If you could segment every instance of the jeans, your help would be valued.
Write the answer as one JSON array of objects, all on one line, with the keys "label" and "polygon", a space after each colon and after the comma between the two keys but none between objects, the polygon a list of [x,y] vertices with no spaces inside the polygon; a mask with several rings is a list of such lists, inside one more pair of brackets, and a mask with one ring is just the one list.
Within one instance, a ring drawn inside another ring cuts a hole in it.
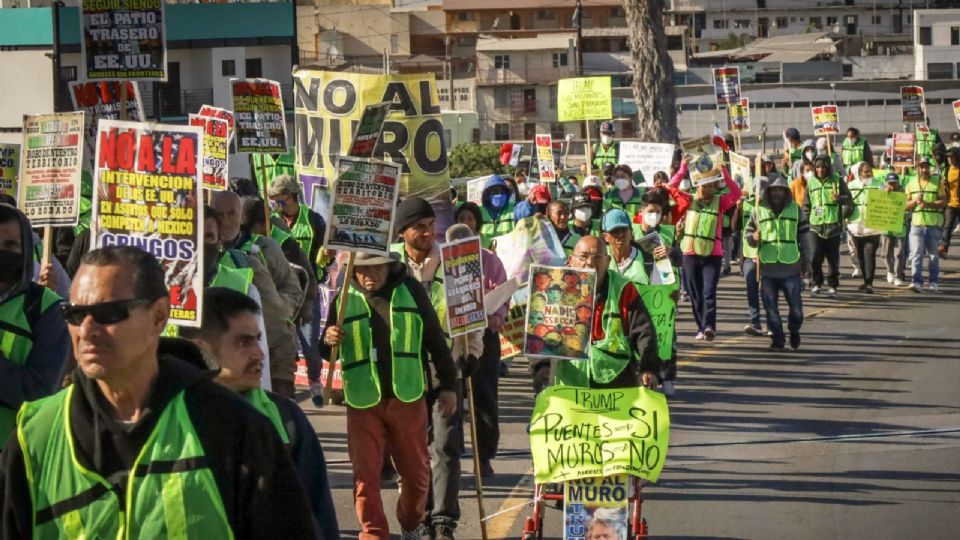
[{"label": "jeans", "polygon": [[854,237],[855,253],[862,274],[862,278],[865,285],[872,285],[875,276],[876,262],[876,253],[879,247],[880,239],[879,235]]},{"label": "jeans", "polygon": [[321,321],[321,304],[322,300],[319,293],[314,302],[313,309],[313,317],[312,321],[297,326],[297,333],[307,370],[307,378],[310,383],[318,382],[323,383],[326,381],[319,381],[322,367],[322,359],[319,350],[319,340]]},{"label": "jeans", "polygon": [[483,343],[483,351],[478,368],[471,378],[475,408],[477,440],[476,445],[479,459],[489,459],[496,457],[500,434],[498,408],[498,392],[500,355],[500,335],[489,330],[484,330]]},{"label": "jeans", "polygon": [[828,263],[829,271],[827,278],[827,282],[830,287],[836,288],[839,286],[840,264],[840,251],[841,235],[830,238],[824,239],[815,234],[811,233],[811,240],[813,245],[812,276],[814,286],[821,286],[824,282],[823,265],[824,259]]},{"label": "jeans", "polygon": [[929,256],[929,283],[933,284],[938,283],[939,271],[939,261],[938,246],[941,234],[941,227],[921,227],[913,226],[909,232],[910,262],[912,274],[912,282],[919,285],[923,284],[923,255]]},{"label": "jeans", "polygon": [[760,315],[760,285],[757,279],[757,268],[755,259],[743,258],[743,275],[745,279],[750,325],[757,329],[761,328]]},{"label": "jeans", "polygon": [[457,397],[457,411],[449,417],[443,418],[439,412],[436,402],[439,392],[433,391],[428,394],[427,407],[430,423],[428,431],[430,446],[431,487],[427,502],[427,525],[442,524],[455,529],[460,518],[459,491],[461,479],[461,458],[464,442],[461,413],[462,397],[460,390]]},{"label": "jeans", "polygon": [[716,308],[717,304],[716,295],[722,261],[721,255],[703,257],[695,255],[683,255],[683,276],[690,299],[695,322],[700,333],[708,329],[716,331]]},{"label": "jeans", "polygon": [[956,207],[947,206],[945,210],[945,222],[940,242],[940,245],[943,249],[945,253],[948,249],[952,238],[953,230],[960,219],[960,208]]},{"label": "jeans", "polygon": [[785,336],[778,303],[781,290],[789,308],[788,319],[788,329],[791,335],[798,334],[803,321],[802,291],[802,282],[798,274],[789,277],[773,278],[762,276],[762,293],[768,329],[772,334],[773,344],[781,346],[785,344]]}]

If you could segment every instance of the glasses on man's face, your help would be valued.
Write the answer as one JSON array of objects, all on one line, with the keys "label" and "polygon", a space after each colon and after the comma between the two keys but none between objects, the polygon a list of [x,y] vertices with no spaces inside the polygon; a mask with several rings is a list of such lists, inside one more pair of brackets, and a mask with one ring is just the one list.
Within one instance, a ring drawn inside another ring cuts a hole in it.
[{"label": "glasses on man's face", "polygon": [[141,305],[151,304],[151,300],[141,299],[126,299],[87,305],[68,303],[61,304],[61,312],[66,322],[72,326],[80,326],[88,315],[93,317],[95,322],[102,325],[108,325],[120,323],[129,318],[131,309]]},{"label": "glasses on man's face", "polygon": [[579,260],[583,263],[600,262],[606,259],[607,255],[604,253],[574,253],[572,256]]}]

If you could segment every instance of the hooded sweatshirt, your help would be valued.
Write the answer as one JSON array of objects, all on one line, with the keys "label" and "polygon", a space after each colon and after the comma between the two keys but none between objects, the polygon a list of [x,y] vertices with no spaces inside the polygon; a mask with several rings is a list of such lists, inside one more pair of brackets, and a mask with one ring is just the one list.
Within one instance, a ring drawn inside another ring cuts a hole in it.
[{"label": "hooded sweatshirt", "polygon": [[855,177],[848,186],[851,191],[854,208],[859,211],[859,220],[856,222],[847,222],[847,231],[854,236],[858,237],[871,236],[879,236],[884,232],[865,227],[867,191],[871,189],[884,189],[886,185],[885,181],[875,177],[865,180],[859,174],[862,166],[865,162],[861,161],[853,165],[851,172]]},{"label": "hooded sweatshirt", "polygon": [[500,175],[493,175],[485,182],[481,197],[481,205],[491,217],[495,218],[499,217],[502,213],[512,214],[515,205],[515,201],[511,201],[503,208],[499,210],[494,209],[491,203],[491,193],[492,189],[499,186],[505,188],[508,193],[513,193],[509,185],[504,181]]},{"label": "hooded sweatshirt", "polygon": [[[801,269],[810,258],[807,247],[807,243],[803,240],[809,230],[810,225],[806,214],[802,210],[798,212],[797,241],[800,254],[800,259],[794,264],[768,263],[762,263],[762,276],[772,278],[784,278],[800,274]],[[768,208],[778,215],[793,201],[792,192],[788,187],[785,179],[780,178],[779,183],[774,180],[774,187],[778,186],[785,188],[786,196],[782,207],[775,207],[771,204],[769,196],[770,188],[761,191],[761,206]],[[746,227],[745,234],[746,241],[753,247],[758,247],[759,243],[753,238],[753,234],[758,230],[758,212],[754,210]]]}]

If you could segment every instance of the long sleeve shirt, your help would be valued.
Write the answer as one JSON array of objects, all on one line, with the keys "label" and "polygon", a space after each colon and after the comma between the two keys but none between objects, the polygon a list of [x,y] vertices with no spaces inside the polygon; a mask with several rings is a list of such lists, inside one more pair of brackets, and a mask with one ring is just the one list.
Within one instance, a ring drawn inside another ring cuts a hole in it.
[{"label": "long sleeve shirt", "polygon": [[[723,214],[735,206],[740,198],[742,193],[741,189],[730,175],[726,167],[721,167],[721,171],[725,184],[727,188],[727,192],[718,196],[720,197],[717,221],[717,226],[716,238],[722,238]],[[686,174],[688,165],[684,161],[668,185],[670,187],[677,188]],[[678,190],[675,192],[679,200],[684,199],[688,208],[692,200],[694,195]],[[723,255],[723,243],[717,240],[714,244],[712,255],[717,256]],[[692,251],[683,253],[686,255],[693,255]]]}]

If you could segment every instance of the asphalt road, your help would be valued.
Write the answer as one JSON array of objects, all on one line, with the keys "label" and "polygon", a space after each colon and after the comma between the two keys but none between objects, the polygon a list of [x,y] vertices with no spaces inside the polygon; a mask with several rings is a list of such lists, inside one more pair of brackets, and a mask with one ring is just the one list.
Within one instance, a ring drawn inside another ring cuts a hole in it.
[{"label": "asphalt road", "polygon": [[[651,538],[960,539],[960,285],[960,262],[942,261],[941,293],[915,293],[886,284],[881,274],[874,296],[855,292],[860,280],[849,278],[849,259],[844,256],[844,274],[838,299],[804,296],[803,343],[799,352],[770,353],[768,338],[747,337],[741,332],[747,315],[743,281],[736,273],[722,279],[719,291],[719,333],[714,343],[694,343],[689,305],[682,304],[679,317],[680,363],[676,397],[671,400],[671,446],[659,483],[644,488],[643,514],[649,522]],[[484,481],[486,515],[489,538],[519,538],[533,492],[531,461],[525,429],[533,403],[526,363],[518,360],[501,384],[501,456],[494,463],[496,477]],[[343,536],[355,538],[359,527],[353,508],[350,467],[346,454],[344,408],[316,409],[306,400],[303,405],[318,431],[327,456]],[[458,539],[481,538],[473,475],[464,473],[460,498],[463,514],[457,534]],[[562,538],[560,509],[547,508],[544,538]],[[384,494],[388,516],[396,504],[395,488]],[[400,530],[391,515],[391,530],[397,538]],[[463,459],[464,471],[472,471],[472,461]]]}]

